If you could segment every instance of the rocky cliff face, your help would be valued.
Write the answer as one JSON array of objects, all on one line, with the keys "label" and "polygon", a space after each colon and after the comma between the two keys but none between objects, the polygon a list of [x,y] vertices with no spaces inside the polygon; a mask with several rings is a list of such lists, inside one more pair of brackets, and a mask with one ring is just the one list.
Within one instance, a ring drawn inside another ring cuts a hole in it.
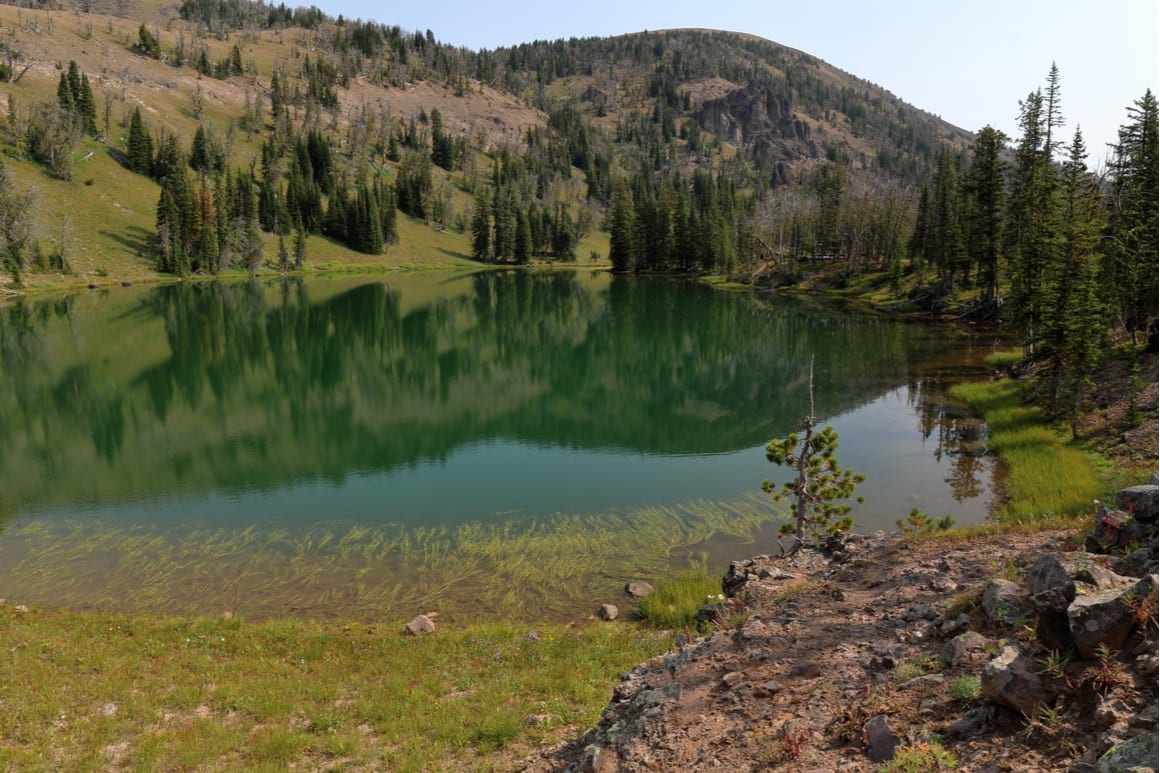
[{"label": "rocky cliff face", "polygon": [[818,157],[819,153],[809,125],[795,115],[790,97],[775,93],[768,85],[751,84],[721,97],[703,102],[697,113],[697,120],[705,130],[715,133],[724,140],[745,148],[760,163],[773,164]]}]

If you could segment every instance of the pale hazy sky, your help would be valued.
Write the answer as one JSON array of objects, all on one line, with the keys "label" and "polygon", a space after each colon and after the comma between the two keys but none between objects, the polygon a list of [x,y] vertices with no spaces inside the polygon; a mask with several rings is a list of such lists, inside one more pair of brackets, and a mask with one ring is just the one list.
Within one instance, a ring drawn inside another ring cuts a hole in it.
[{"label": "pale hazy sky", "polygon": [[440,41],[475,49],[492,48],[539,39],[597,36],[682,27],[701,27],[751,33],[809,53],[841,69],[885,87],[904,100],[972,132],[989,123],[1015,138],[1018,101],[1043,83],[1053,60],[1060,68],[1063,110],[1069,139],[1077,123],[1082,126],[1092,165],[1105,160],[1105,144],[1115,141],[1118,127],[1126,121],[1126,108],[1160,81],[1160,3],[1156,0],[962,0],[914,0],[812,2],[808,1],[617,0],[483,2],[467,0],[381,4],[365,0],[314,0],[325,12],[401,25],[406,30],[431,30]]}]

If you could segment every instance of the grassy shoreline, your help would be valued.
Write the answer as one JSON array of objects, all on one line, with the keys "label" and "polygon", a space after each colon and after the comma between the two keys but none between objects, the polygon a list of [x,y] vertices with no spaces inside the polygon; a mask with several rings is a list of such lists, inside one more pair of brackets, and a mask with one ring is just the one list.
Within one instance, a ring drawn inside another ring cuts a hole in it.
[{"label": "grassy shoreline", "polygon": [[461,629],[444,628],[421,638],[403,636],[401,623],[340,624],[294,619],[248,623],[232,617],[201,618],[131,617],[0,605],[0,625],[8,652],[0,671],[5,690],[0,696],[0,769],[143,770],[201,769],[218,770],[351,769],[383,770],[488,769],[595,724],[617,674],[669,647],[669,637],[618,623],[583,627],[480,624]]}]

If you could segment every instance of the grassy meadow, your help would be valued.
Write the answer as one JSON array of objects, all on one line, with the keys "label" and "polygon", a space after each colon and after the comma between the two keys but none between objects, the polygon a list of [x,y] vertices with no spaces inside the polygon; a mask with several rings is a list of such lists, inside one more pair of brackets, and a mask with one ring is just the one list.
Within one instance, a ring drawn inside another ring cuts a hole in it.
[{"label": "grassy meadow", "polygon": [[0,769],[92,771],[123,770],[507,770],[528,749],[583,730],[595,722],[619,673],[669,647],[671,637],[619,623],[586,626],[482,624],[464,628],[444,627],[421,638],[403,636],[401,623],[340,624],[284,619],[251,624],[227,615],[213,618],[120,617],[0,605],[0,635],[6,650],[0,673]]}]

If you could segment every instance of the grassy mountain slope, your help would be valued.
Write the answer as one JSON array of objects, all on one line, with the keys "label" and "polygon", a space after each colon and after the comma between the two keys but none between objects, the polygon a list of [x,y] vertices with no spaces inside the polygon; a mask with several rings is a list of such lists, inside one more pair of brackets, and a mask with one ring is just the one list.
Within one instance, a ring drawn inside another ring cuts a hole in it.
[{"label": "grassy mountain slope", "polygon": [[[462,140],[468,152],[450,173],[434,168],[433,189],[447,204],[439,216],[421,221],[399,215],[399,241],[382,256],[361,255],[327,238],[309,237],[307,267],[334,267],[356,264],[463,265],[471,251],[468,227],[474,194],[487,185],[499,148],[524,152],[530,130],[546,131],[549,146],[570,141],[549,125],[549,113],[570,107],[590,128],[592,148],[612,158],[612,173],[629,174],[643,163],[689,173],[698,169],[727,174],[740,189],[760,193],[781,185],[806,184],[815,166],[829,158],[864,174],[909,183],[926,173],[942,145],[963,146],[968,134],[904,103],[887,92],[801,52],[743,34],[681,29],[608,38],[533,43],[495,51],[474,52],[441,45],[432,38],[384,27],[383,41],[360,48],[335,44],[357,24],[267,25],[265,5],[235,2],[238,18],[182,18],[178,5],[142,0],[84,3],[91,13],[0,6],[1,46],[15,77],[0,85],[6,112],[2,159],[20,189],[34,192],[34,237],[43,252],[63,251],[70,275],[31,267],[24,279],[38,285],[156,277],[152,253],[159,185],[124,168],[129,117],[139,107],[150,131],[176,134],[186,149],[200,123],[224,142],[231,168],[256,168],[260,143],[276,129],[268,111],[259,127],[243,122],[247,105],[269,106],[275,70],[305,93],[304,61],[327,62],[339,72],[335,104],[320,112],[300,102],[291,109],[298,126],[310,121],[327,132],[337,155],[350,165],[367,160],[390,180],[399,170],[369,136],[367,126],[419,124],[437,107],[451,136]],[[55,180],[29,158],[20,129],[38,103],[55,103],[56,84],[71,60],[90,78],[96,100],[98,136],[82,139],[73,149],[73,179]],[[608,235],[600,230],[608,198],[586,184],[584,172],[576,167],[542,194],[546,201],[566,204],[583,227],[577,253],[582,261],[608,253]],[[235,44],[241,51],[245,74],[219,78],[200,73],[191,64],[202,51],[210,63],[226,60]],[[149,58],[135,49],[142,20],[160,42],[161,59]],[[265,262],[275,262],[279,240],[266,234]],[[661,145],[648,138],[653,130],[662,134]]]}]

